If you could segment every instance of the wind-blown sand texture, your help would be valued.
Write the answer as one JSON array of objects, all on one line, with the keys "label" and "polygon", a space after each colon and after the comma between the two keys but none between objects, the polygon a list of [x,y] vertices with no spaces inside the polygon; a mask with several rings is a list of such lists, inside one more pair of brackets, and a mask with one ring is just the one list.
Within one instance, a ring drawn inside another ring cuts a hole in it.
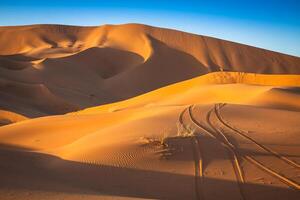
[{"label": "wind-blown sand texture", "polygon": [[300,74],[300,58],[223,40],[172,30],[136,24],[81,27],[58,25],[37,25],[0,28],[0,199],[202,199],[208,200],[229,199],[300,199]]}]

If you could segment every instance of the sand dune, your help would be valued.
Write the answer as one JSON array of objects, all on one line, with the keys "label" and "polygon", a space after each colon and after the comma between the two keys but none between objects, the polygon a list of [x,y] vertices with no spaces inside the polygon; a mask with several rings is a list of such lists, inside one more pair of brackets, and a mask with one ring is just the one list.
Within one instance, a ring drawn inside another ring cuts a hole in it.
[{"label": "sand dune", "polygon": [[[0,128],[0,140],[2,144],[4,163],[15,166],[15,161],[7,157],[17,150],[16,159],[23,158],[25,163],[33,159],[38,172],[32,172],[31,164],[26,164],[26,170],[20,173],[18,168],[13,167],[10,173],[16,173],[31,186],[24,191],[37,190],[35,184],[38,183],[44,192],[40,193],[33,192],[30,198],[40,198],[42,194],[49,197],[62,196],[66,198],[73,198],[74,193],[86,194],[87,190],[100,199],[108,195],[127,197],[179,199],[185,198],[193,199],[203,195],[207,199],[220,199],[227,192],[226,198],[231,199],[245,198],[250,199],[280,199],[282,194],[291,199],[297,199],[299,186],[299,155],[300,151],[298,141],[299,120],[298,105],[288,101],[284,104],[289,110],[283,109],[282,102],[267,104],[271,94],[279,90],[288,97],[295,88],[272,86],[235,83],[219,84],[208,83],[211,77],[217,74],[205,76],[172,85],[125,101],[92,108],[64,115],[52,116],[23,121]],[[223,141],[220,131],[227,136],[237,154],[242,174],[242,182],[237,174],[236,167],[231,162],[233,154],[228,154],[227,140]],[[22,195],[22,183],[19,189],[15,187],[16,181],[2,181],[8,188],[1,193],[5,196],[16,189]],[[275,76],[275,82],[280,77],[284,80],[292,80],[298,76],[280,75],[269,75],[270,83]],[[219,106],[218,102],[236,103],[223,106],[216,113],[210,114],[215,105]],[[48,170],[52,171],[51,176],[55,177],[54,182],[49,182],[49,178],[38,176],[39,172],[49,174]],[[217,117],[220,111],[223,118],[234,128],[229,130]],[[68,187],[68,182],[76,182],[76,189],[72,192]],[[168,185],[168,188],[162,189],[152,186],[157,184]],[[12,178],[10,174],[1,174],[6,180]],[[66,184],[66,186],[59,186],[57,191],[52,184]],[[84,173],[85,176],[73,176],[72,173]],[[299,86],[298,79],[294,79],[293,86]],[[260,197],[252,194],[256,191],[261,191]],[[110,182],[103,181],[107,175]],[[245,133],[250,139],[245,142]],[[204,157],[195,157],[199,152]],[[124,180],[132,180],[130,185]],[[180,192],[174,194],[173,188]],[[244,77],[251,76],[255,76],[247,73]],[[293,97],[296,103],[299,97]],[[241,129],[243,135],[237,134]],[[194,172],[202,168],[201,172]],[[143,185],[138,188],[137,183]],[[284,159],[276,154],[283,155]],[[256,83],[250,78],[252,84]],[[254,144],[248,144],[249,140]],[[201,167],[198,166],[201,159]]]},{"label": "sand dune", "polygon": [[0,126],[5,125],[12,123],[13,123],[25,120],[27,119],[26,117],[19,114],[8,111],[2,110],[0,110]]},{"label": "sand dune", "polygon": [[299,142],[300,118],[300,58],[222,40],[166,29],[134,24],[121,25],[108,25],[97,27],[80,27],[56,25],[39,25],[12,27],[0,27],[0,55],[0,170],[0,199],[212,199],[300,199],[300,146]]},{"label": "sand dune", "polygon": [[[268,74],[299,74],[300,59],[295,57],[218,39],[172,30],[136,24],[127,24],[123,25],[107,25],[96,27],[81,27],[58,25],[41,25],[6,27],[0,27],[0,43],[2,47],[0,51],[0,79],[15,85],[27,84],[27,88],[22,86],[22,91],[28,94],[32,93],[31,88],[41,84],[53,98],[46,101],[54,106],[49,110],[43,109],[39,100],[32,98],[29,103],[21,98],[18,92],[8,92],[4,86],[1,90],[2,95],[12,95],[16,97],[21,105],[12,108],[1,102],[1,108],[32,117],[59,114],[94,106],[118,101],[139,95],[170,84],[185,80],[212,72],[224,71],[245,72]],[[24,111],[25,108],[31,111]]]}]

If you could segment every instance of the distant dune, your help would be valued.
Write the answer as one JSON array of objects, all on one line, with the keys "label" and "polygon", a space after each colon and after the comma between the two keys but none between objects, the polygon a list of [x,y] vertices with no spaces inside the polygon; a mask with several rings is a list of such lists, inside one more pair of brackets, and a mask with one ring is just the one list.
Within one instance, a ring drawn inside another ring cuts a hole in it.
[{"label": "distant dune", "polygon": [[[185,80],[212,72],[222,71],[245,72],[268,74],[300,74],[300,58],[295,57],[236,43],[178,31],[135,24],[126,24],[124,25],[107,25],[96,27],[81,27],[58,25],[40,25],[9,27],[0,27],[0,90],[1,94],[0,105],[3,109],[19,113],[31,117],[66,113],[84,108],[123,100],[170,84]],[[6,103],[13,100],[13,104]]]},{"label": "distant dune", "polygon": [[0,199],[50,199],[203,199],[207,200],[232,199],[260,200],[299,199],[300,183],[300,58],[236,43],[178,31],[136,24],[81,27],[58,25],[37,25],[0,28]]}]

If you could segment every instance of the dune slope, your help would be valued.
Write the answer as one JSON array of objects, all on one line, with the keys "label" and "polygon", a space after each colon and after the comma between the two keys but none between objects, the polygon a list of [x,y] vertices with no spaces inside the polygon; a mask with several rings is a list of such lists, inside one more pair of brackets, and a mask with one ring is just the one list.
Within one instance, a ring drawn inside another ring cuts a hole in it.
[{"label": "dune slope", "polygon": [[218,39],[178,31],[135,24],[82,27],[55,25],[39,25],[12,27],[0,27],[0,131],[0,198],[5,200],[12,199],[153,199],[203,199],[207,200],[234,199],[260,200],[269,199],[299,199],[300,193],[300,123],[300,58]]},{"label": "dune slope", "polygon": [[[0,93],[5,98],[0,99],[0,108],[31,117],[42,116],[52,114],[60,114],[84,108],[123,100],[176,82],[185,80],[212,72],[221,71],[247,72],[269,74],[299,74],[300,59],[295,57],[236,43],[198,35],[172,30],[136,24],[127,24],[123,25],[107,25],[96,27],[82,27],[58,25],[39,25],[8,27],[0,27],[0,81]],[[14,101],[13,107],[5,103],[8,101]],[[36,96],[45,97],[45,99],[36,98]],[[51,105],[51,109],[44,105]]]},{"label": "dune slope", "polygon": [[[63,115],[51,116],[22,121],[0,128],[1,154],[1,187],[0,193],[4,198],[11,197],[16,198],[29,192],[28,199],[38,199],[45,196],[50,199],[56,197],[70,199],[79,198],[78,194],[83,198],[107,199],[112,198],[196,199],[200,197],[207,199],[280,199],[284,196],[289,199],[295,199],[299,197],[300,150],[298,142],[300,95],[297,88],[300,84],[298,75],[264,75],[218,72],[174,84],[128,100],[87,109]],[[278,95],[287,101],[272,101],[273,95]]]}]

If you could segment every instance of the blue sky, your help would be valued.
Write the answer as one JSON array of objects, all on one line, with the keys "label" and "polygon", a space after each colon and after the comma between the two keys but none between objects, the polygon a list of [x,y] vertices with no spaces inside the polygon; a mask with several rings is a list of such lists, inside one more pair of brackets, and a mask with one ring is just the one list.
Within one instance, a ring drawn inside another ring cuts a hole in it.
[{"label": "blue sky", "polygon": [[185,1],[174,0],[170,1],[162,0],[140,0],[136,1],[108,0],[103,1],[99,0],[32,0],[6,1],[0,0],[0,26],[14,25],[35,24],[54,24],[93,25],[131,23],[140,23],[176,29],[238,42],[281,52],[293,55],[300,56],[300,0],[217,0],[213,1],[209,0]]}]

